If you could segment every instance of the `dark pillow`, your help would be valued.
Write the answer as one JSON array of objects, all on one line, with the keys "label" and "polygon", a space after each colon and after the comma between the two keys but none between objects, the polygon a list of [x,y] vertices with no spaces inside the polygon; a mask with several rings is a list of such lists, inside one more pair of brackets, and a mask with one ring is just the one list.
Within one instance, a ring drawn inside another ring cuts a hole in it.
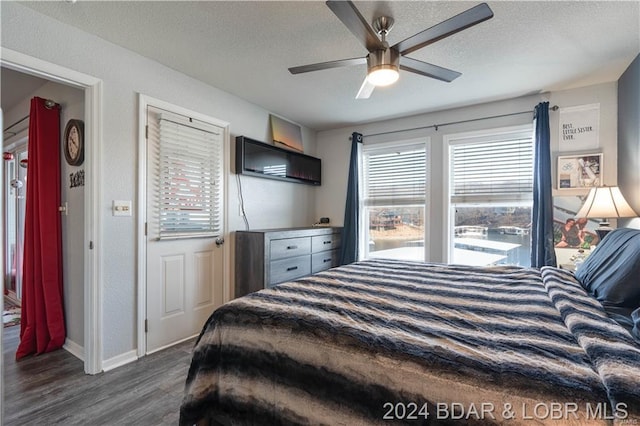
[{"label": "dark pillow", "polygon": [[610,232],[577,270],[575,275],[589,293],[605,305],[623,307],[635,309],[640,305],[640,230],[636,229],[621,228]]},{"label": "dark pillow", "polygon": [[640,308],[637,308],[631,315],[631,319],[632,319],[634,323],[634,327],[632,331],[632,333],[636,338],[640,340]]}]

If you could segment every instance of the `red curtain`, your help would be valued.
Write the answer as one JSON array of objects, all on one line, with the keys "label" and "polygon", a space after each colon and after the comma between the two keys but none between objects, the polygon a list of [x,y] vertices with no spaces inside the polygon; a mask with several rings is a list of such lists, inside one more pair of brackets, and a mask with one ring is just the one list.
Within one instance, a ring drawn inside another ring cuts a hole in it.
[{"label": "red curtain", "polygon": [[36,98],[31,99],[28,152],[23,278],[21,331],[20,342],[16,355],[16,360],[31,354],[39,354],[60,348],[64,343],[66,335],[64,319],[62,276],[61,226],[58,208],[60,204],[60,108],[58,104],[48,109],[43,98]]}]

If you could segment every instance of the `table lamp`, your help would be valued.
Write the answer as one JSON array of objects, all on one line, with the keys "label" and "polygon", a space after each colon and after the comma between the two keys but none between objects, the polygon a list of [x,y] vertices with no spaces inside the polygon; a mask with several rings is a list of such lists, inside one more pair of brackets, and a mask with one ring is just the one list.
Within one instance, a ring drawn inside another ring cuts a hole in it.
[{"label": "table lamp", "polygon": [[606,234],[612,230],[608,220],[610,218],[633,217],[637,217],[636,212],[630,207],[617,186],[604,186],[600,187],[595,187],[591,189],[583,205],[576,215],[577,218],[601,218],[600,226],[595,230],[601,242]]}]

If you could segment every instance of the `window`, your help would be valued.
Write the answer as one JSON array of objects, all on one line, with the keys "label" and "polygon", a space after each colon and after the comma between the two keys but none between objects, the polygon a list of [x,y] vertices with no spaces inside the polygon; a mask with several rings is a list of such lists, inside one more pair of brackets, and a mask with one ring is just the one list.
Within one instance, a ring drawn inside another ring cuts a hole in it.
[{"label": "window", "polygon": [[424,260],[426,183],[427,161],[425,143],[393,144],[363,146],[363,213],[365,258],[379,257],[413,260]]},{"label": "window", "polygon": [[533,175],[533,151],[532,128],[522,128],[478,134],[470,136],[449,137],[450,197],[451,219],[449,260],[453,263],[480,265],[505,264],[530,265],[530,239]]},{"label": "window", "polygon": [[221,186],[223,169],[221,156],[224,130],[216,126],[164,111],[157,110],[149,124],[149,139],[155,160],[153,165],[156,169],[154,210],[157,218],[156,236],[160,239],[211,236],[219,235],[222,231],[222,190]]}]

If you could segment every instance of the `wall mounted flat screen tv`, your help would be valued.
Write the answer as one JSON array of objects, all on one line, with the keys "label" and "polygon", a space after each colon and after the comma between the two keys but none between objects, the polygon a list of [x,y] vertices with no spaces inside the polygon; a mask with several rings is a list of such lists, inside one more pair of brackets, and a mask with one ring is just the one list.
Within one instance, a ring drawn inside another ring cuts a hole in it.
[{"label": "wall mounted flat screen tv", "polygon": [[246,175],[313,185],[321,185],[321,160],[317,158],[277,147],[239,135],[236,139],[236,173]]}]

